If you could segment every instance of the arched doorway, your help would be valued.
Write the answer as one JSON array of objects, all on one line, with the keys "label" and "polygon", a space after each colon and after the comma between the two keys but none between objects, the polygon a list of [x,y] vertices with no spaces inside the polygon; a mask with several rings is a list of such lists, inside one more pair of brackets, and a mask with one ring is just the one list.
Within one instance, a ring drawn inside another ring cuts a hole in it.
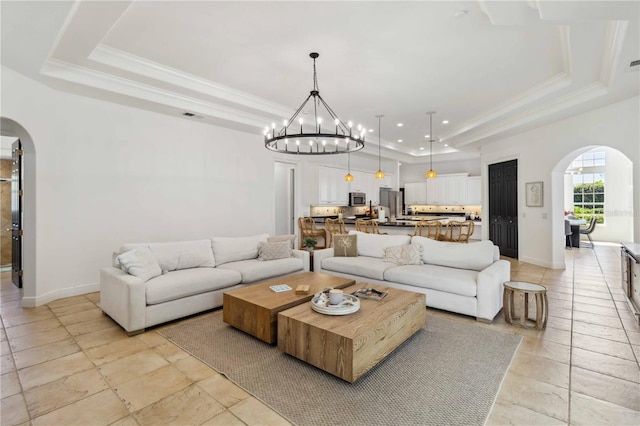
[{"label": "arched doorway", "polygon": [[[552,172],[552,184],[554,191],[552,198],[554,245],[554,260],[563,256],[565,247],[563,213],[568,210],[578,210],[585,206],[587,211],[594,206],[588,204],[592,198],[581,198],[580,194],[574,194],[574,184],[587,183],[595,179],[604,180],[604,205],[602,210],[598,210],[599,222],[592,235],[593,240],[608,242],[634,241],[633,172],[633,163],[625,154],[616,149],[605,146],[596,146],[592,145],[580,148],[569,153],[558,162]],[[601,161],[584,161],[584,168],[575,161],[581,158],[597,158]],[[581,201],[586,201],[585,205],[581,205]]]},{"label": "arched doorway", "polygon": [[22,164],[23,191],[22,206],[22,256],[23,282],[22,306],[29,307],[36,307],[36,252],[35,248],[36,242],[35,197],[36,192],[35,177],[35,147],[32,138],[23,126],[10,118],[0,117],[0,135],[20,139],[24,153]]}]

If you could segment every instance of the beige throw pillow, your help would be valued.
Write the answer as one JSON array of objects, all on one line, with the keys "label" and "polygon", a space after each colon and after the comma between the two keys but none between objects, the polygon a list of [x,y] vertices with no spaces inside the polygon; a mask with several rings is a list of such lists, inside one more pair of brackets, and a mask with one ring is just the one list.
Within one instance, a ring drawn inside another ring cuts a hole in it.
[{"label": "beige throw pillow", "polygon": [[339,234],[333,235],[334,255],[336,257],[357,257],[357,235]]},{"label": "beige throw pillow", "polygon": [[423,246],[415,244],[410,244],[408,245],[394,246],[385,248],[384,253],[383,261],[388,262],[395,263],[399,265],[418,265],[423,263],[421,258]]},{"label": "beige throw pillow", "polygon": [[266,261],[287,258],[291,257],[292,253],[290,241],[279,241],[277,242],[260,242],[258,252],[259,252],[258,259],[262,261]]}]

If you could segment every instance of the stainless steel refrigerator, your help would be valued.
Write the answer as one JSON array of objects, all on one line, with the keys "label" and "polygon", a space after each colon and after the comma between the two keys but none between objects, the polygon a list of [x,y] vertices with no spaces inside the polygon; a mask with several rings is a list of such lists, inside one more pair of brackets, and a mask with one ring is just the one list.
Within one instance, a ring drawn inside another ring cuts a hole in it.
[{"label": "stainless steel refrigerator", "polygon": [[403,207],[403,196],[402,192],[392,190],[388,188],[380,188],[380,206],[385,207],[388,211],[389,215],[389,220],[392,221],[396,220],[396,218],[402,215]]}]

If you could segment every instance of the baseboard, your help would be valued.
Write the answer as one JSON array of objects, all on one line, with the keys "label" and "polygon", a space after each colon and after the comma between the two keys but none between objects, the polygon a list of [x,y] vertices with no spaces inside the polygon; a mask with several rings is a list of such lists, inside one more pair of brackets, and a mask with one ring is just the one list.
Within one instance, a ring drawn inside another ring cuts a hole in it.
[{"label": "baseboard", "polygon": [[46,294],[33,297],[24,296],[22,299],[22,307],[36,307],[41,306],[59,299],[92,293],[100,290],[99,283],[92,283],[89,284],[61,289],[56,290]]},{"label": "baseboard", "polygon": [[[564,269],[564,263],[560,266],[557,265],[552,262],[535,258],[529,257],[519,257],[518,260],[535,265],[547,268],[554,269]],[[556,265],[555,267],[553,266]]]}]

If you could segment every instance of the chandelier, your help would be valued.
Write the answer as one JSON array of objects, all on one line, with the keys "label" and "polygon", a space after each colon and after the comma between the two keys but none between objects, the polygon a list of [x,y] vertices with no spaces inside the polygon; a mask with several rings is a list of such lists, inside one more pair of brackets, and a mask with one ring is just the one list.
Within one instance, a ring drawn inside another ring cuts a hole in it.
[{"label": "chandelier", "polygon": [[[308,97],[289,119],[284,121],[282,127],[277,131],[275,122],[265,128],[264,133],[265,147],[271,151],[288,154],[311,155],[320,155],[349,153],[361,150],[364,146],[365,136],[365,129],[359,125],[355,130],[351,121],[346,124],[341,121],[320,95],[318,87],[316,67],[315,63],[320,54],[314,52],[309,55],[313,60],[313,89]],[[310,100],[313,104],[313,121],[306,123],[302,117],[298,117]],[[318,110],[323,107],[330,118],[322,130],[323,120]]]},{"label": "chandelier", "polygon": [[427,113],[430,117],[430,131],[429,135],[430,143],[430,169],[426,172],[425,177],[428,178],[433,178],[437,177],[437,173],[433,170],[432,163],[432,147],[434,140],[432,128],[432,117],[435,112],[436,111],[432,111]]}]

